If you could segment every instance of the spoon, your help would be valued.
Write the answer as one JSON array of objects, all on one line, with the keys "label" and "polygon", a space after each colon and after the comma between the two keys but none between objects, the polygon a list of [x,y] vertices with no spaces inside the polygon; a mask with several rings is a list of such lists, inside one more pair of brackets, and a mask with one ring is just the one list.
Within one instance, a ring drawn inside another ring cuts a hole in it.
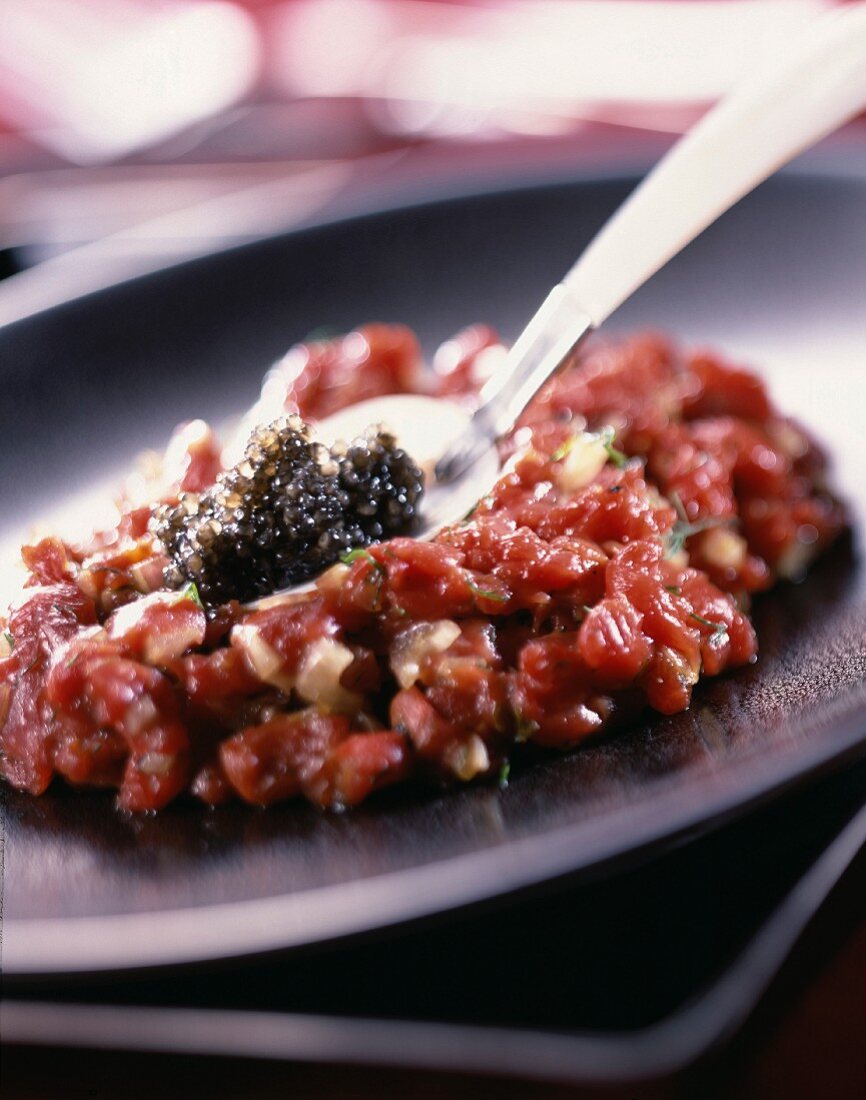
[{"label": "spoon", "polygon": [[[428,538],[464,517],[474,503],[490,490],[500,474],[496,442],[508,434],[539,388],[560,369],[576,346],[636,290],[726,210],[783,165],[866,107],[866,4],[856,4],[820,18],[777,64],[743,83],[713,109],[669,151],[603,227],[562,281],[553,288],[481,392],[481,403],[472,415],[455,403],[417,395],[400,395],[366,400],[318,423],[315,434],[323,442],[354,438],[372,423],[385,425],[422,467],[433,467],[425,489],[417,537]],[[309,589],[307,584],[281,590],[277,595]]]}]

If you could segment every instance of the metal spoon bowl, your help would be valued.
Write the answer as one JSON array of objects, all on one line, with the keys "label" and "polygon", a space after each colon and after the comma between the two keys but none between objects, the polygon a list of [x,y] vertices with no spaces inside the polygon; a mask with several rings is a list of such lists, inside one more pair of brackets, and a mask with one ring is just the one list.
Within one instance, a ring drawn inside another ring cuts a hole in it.
[{"label": "metal spoon bowl", "polygon": [[413,537],[430,539],[443,528],[461,520],[494,484],[501,472],[496,446],[488,445],[475,462],[452,480],[440,480],[436,475],[436,463],[453,445],[466,437],[472,422],[471,411],[455,402],[418,395],[392,395],[367,400],[351,406],[313,425],[313,437],[329,445],[359,437],[370,424],[380,424],[395,436],[399,445],[409,453],[425,474],[426,483],[419,528],[413,531]]}]

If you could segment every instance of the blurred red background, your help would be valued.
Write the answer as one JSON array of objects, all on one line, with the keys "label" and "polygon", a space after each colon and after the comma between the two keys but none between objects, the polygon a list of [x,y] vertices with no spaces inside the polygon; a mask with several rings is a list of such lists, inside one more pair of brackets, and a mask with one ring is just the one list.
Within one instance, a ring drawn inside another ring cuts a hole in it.
[{"label": "blurred red background", "polygon": [[[2,320],[68,295],[228,243],[284,230],[311,219],[460,190],[490,187],[529,178],[644,169],[734,82],[777,54],[835,0],[26,0],[5,0],[0,38],[0,275],[10,276],[51,260],[51,289],[19,278],[3,285]],[[866,158],[866,130],[861,121],[833,137],[824,151],[835,157]]]}]

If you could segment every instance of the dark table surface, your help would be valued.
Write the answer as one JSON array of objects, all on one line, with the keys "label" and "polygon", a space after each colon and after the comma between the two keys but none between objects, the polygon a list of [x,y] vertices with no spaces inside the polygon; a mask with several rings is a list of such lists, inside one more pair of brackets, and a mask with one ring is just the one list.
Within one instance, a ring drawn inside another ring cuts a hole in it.
[{"label": "dark table surface", "polygon": [[[8,987],[9,998],[102,1004],[252,1009],[273,1012],[331,1013],[570,1031],[591,1037],[603,1030],[627,1035],[674,1012],[719,976],[810,863],[862,802],[866,788],[866,764],[860,762],[715,833],[693,840],[641,867],[604,879],[480,910],[303,955],[272,956],[206,968]],[[7,1046],[2,1059],[2,1093],[7,1100],[44,1098],[272,1096],[406,1097],[713,1097],[858,1098],[866,1092],[866,1049],[861,1038],[866,979],[866,854],[860,853],[744,1026],[725,1045],[658,1081],[629,1081],[606,1087],[379,1068],[296,1064],[255,1059]]]}]

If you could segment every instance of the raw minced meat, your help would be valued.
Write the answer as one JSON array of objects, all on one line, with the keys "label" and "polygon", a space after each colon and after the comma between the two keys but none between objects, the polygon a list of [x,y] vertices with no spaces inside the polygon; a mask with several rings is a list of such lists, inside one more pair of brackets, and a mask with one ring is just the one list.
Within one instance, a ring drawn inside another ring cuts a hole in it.
[{"label": "raw minced meat", "polygon": [[[457,782],[498,775],[518,742],[568,750],[647,706],[668,715],[687,708],[699,677],[721,674],[754,659],[757,639],[747,616],[749,598],[782,578],[796,578],[844,526],[843,509],[824,487],[825,457],[802,428],[777,413],[757,376],[705,352],[685,355],[663,336],[590,343],[536,398],[503,448],[504,475],[468,518],[427,543],[399,536],[354,551],[319,577],[314,592],[244,611],[230,585],[200,593],[183,570],[165,587],[169,558],[152,530],[188,494],[208,502],[231,475],[221,471],[216,437],[201,421],[179,430],[151,481],[154,500],[122,504],[116,526],[81,545],[50,537],[22,551],[29,584],[7,618],[0,667],[0,771],[10,784],[39,795],[57,775],[74,785],[118,788],[120,806],[131,811],[157,810],[185,791],[214,805],[234,796],[262,806],[300,794],[323,808],[351,807],[379,788],[411,778]],[[471,403],[498,343],[492,330],[477,325],[447,342],[425,375],[414,335],[400,326],[373,325],[340,338],[295,348],[268,377],[263,404],[309,421],[376,394],[426,390]]]}]

